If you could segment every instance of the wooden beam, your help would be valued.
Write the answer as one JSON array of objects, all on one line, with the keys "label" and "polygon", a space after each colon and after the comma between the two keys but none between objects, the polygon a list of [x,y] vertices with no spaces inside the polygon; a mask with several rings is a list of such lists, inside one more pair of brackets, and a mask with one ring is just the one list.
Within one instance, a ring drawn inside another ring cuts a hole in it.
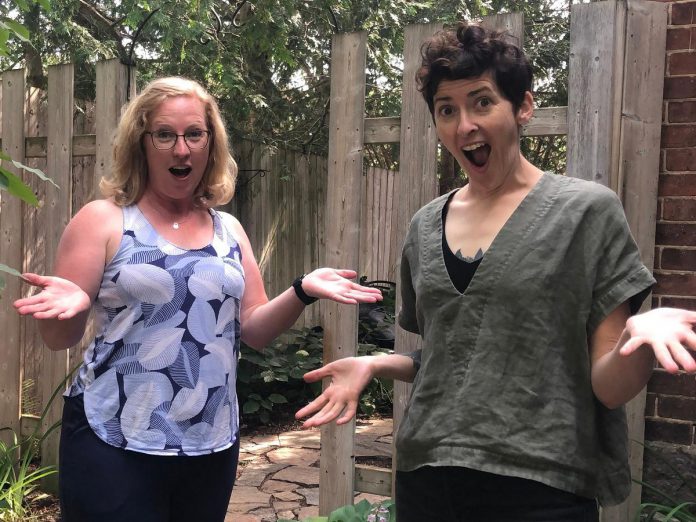
[{"label": "wooden beam", "polygon": [[373,466],[361,465],[355,465],[355,482],[354,487],[355,491],[384,496],[392,496],[392,470],[381,468]]},{"label": "wooden beam", "polygon": [[522,136],[539,136],[566,135],[568,132],[567,111],[567,107],[546,107],[544,108],[535,108],[533,117],[528,124],[522,127]]},{"label": "wooden beam", "polygon": [[[640,2],[628,1],[627,10],[624,82],[621,115],[621,131],[619,171],[619,190],[631,231],[640,249],[642,260],[649,269],[653,270],[656,225],[661,126],[667,26],[667,5],[656,2]],[[626,405],[626,412],[629,430],[631,477],[641,481],[643,473],[643,451],[646,393],[645,389]],[[602,522],[625,522],[635,520],[641,500],[642,487],[634,481],[629,499],[619,506],[602,510]],[[651,308],[651,300],[649,296],[644,303],[644,310]]]},{"label": "wooden beam", "polygon": [[[2,335],[0,346],[0,421],[0,427],[9,427],[18,432],[20,427],[20,422],[22,341],[20,316],[13,309],[10,304],[21,296],[21,279],[3,274],[6,286],[2,298],[3,311],[0,315],[0,331]],[[23,162],[25,143],[25,70],[21,69],[3,72],[2,77],[2,124],[3,136],[2,151],[13,159]],[[22,250],[23,238],[22,201],[2,191],[0,201],[0,262],[22,271]],[[15,167],[11,162],[3,161],[2,166],[17,176],[22,177],[22,170]]]},{"label": "wooden beam", "polygon": [[[568,131],[567,112],[567,107],[547,107],[535,109],[533,118],[528,124],[522,127],[522,136],[528,136],[566,135]],[[364,143],[369,144],[399,143],[401,122],[399,117],[382,117],[378,118],[365,118]]]},{"label": "wooden beam", "polygon": [[[96,151],[96,135],[92,134],[74,135],[72,139],[72,156],[94,156]],[[43,158],[47,157],[47,137],[42,136],[36,137],[27,137],[25,146],[26,148],[26,158]]]},{"label": "wooden beam", "polygon": [[[74,103],[73,92],[74,64],[62,64],[48,67],[48,125],[47,172],[60,188],[47,184],[45,194],[45,238],[46,268],[53,272],[59,240],[72,214],[72,159],[73,117]],[[67,375],[68,369],[69,350],[54,351],[46,349],[43,353],[43,361],[41,386],[42,402],[44,408],[54,392]],[[55,432],[45,440],[41,451],[42,465],[58,465],[59,432]],[[43,421],[43,431],[61,419],[62,402],[58,396]],[[58,480],[56,475],[51,475],[41,482],[44,490],[57,493]]]},{"label": "wooden beam", "polygon": [[[362,32],[335,35],[332,40],[330,117],[329,132],[327,204],[325,221],[327,266],[342,267],[358,270],[360,245],[360,215],[362,190],[365,75],[367,34]],[[320,486],[319,513],[325,516],[340,506],[353,503],[354,471],[354,431],[355,419],[341,427],[333,423],[323,426],[321,432]],[[348,307],[326,300],[323,310],[324,342],[324,363],[357,354],[358,307]]]},{"label": "wooden beam", "polygon": [[399,143],[401,132],[401,117],[395,117],[365,118],[364,129],[364,144],[371,144]]}]

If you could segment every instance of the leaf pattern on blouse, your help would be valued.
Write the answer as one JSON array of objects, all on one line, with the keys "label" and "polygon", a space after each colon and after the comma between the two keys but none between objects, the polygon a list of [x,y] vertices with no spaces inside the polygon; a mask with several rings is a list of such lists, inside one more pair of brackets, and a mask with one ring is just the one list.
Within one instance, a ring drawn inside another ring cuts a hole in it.
[{"label": "leaf pattern on blouse", "polygon": [[96,337],[84,354],[83,364],[68,393],[71,397],[84,392],[85,413],[94,432],[108,444],[151,454],[203,454],[225,449],[235,442],[239,424],[235,383],[241,331],[239,321],[244,285],[241,251],[226,222],[228,215],[211,211],[215,231],[212,243],[201,249],[187,250],[175,246],[157,234],[136,206],[124,207],[124,233],[118,251],[106,268],[95,304]]}]

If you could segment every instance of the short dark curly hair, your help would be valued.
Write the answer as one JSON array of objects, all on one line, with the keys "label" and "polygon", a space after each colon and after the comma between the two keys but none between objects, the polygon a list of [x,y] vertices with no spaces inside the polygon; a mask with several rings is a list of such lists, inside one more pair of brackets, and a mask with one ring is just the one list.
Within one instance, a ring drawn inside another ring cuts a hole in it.
[{"label": "short dark curly hair", "polygon": [[532,68],[527,58],[519,47],[510,42],[514,38],[506,32],[491,31],[480,26],[463,22],[454,30],[442,30],[424,42],[421,48],[422,64],[416,74],[418,87],[429,107],[431,114],[434,114],[434,97],[441,81],[474,78],[489,72],[502,94],[513,106],[515,113],[521,107],[526,91],[532,91],[533,74]]}]

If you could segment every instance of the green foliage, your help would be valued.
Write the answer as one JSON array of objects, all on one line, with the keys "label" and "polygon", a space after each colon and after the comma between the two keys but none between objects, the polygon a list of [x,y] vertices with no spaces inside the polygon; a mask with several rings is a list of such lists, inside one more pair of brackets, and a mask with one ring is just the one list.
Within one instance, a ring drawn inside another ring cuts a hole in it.
[{"label": "green foliage", "polygon": [[246,422],[267,424],[271,419],[271,413],[276,405],[283,405],[286,411],[304,404],[320,391],[321,383],[311,385],[304,382],[302,376],[307,372],[321,366],[323,349],[321,329],[304,329],[300,331],[292,330],[265,348],[261,353],[243,344],[237,374],[237,391],[242,413]]},{"label": "green foliage", "polygon": [[[339,508],[334,511],[327,517],[310,517],[304,520],[304,522],[396,522],[395,505],[392,500],[386,500],[378,503],[372,504],[366,500],[362,500],[357,504],[344,506]],[[279,519],[279,522],[292,522],[286,519]]]},{"label": "green foliage", "polygon": [[[323,331],[318,327],[290,331],[260,352],[242,344],[237,376],[237,392],[244,421],[248,424],[266,424],[283,416],[291,414],[321,393],[321,382],[308,384],[303,379],[304,374],[321,366],[323,359]],[[390,380],[374,379],[361,395],[358,412],[369,416],[375,413],[391,414],[393,384]],[[371,355],[384,354],[390,352],[372,344],[358,343],[358,355]]]},{"label": "green foliage", "polygon": [[[330,40],[338,32],[367,31],[368,60],[366,72],[366,113],[371,116],[394,116],[400,113],[402,76],[403,28],[410,23],[439,22],[450,24],[462,19],[474,19],[487,14],[524,10],[526,22],[526,49],[533,63],[537,79],[536,96],[540,106],[567,104],[565,82],[569,40],[567,10],[558,10],[554,1],[518,2],[506,0],[269,0],[229,2],[225,0],[146,0],[96,1],[53,0],[51,12],[36,12],[30,0],[22,0],[29,10],[16,12],[14,17],[30,31],[31,45],[20,41],[9,47],[5,66],[23,61],[32,68],[27,78],[36,80],[35,59],[45,64],[69,61],[76,64],[76,98],[94,94],[94,61],[118,56],[124,63],[137,62],[139,83],[166,74],[182,74],[201,81],[218,100],[233,137],[247,137],[272,145],[325,155],[327,149],[330,78]],[[545,138],[540,146],[530,146],[542,169],[563,170],[557,163],[560,142],[555,138]],[[366,147],[368,163],[394,169],[399,151],[393,146]]]}]

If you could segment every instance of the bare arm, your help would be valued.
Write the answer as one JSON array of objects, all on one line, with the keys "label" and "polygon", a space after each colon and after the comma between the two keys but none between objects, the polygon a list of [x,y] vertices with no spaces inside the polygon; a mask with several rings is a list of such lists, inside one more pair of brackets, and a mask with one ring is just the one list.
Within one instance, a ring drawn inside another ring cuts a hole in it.
[{"label": "bare arm", "polygon": [[[291,287],[272,300],[268,299],[258,265],[255,259],[247,235],[236,219],[233,222],[242,253],[242,262],[245,274],[245,289],[241,306],[241,333],[243,342],[256,349],[261,349],[282,333],[292,326],[303,311],[305,307]],[[373,302],[381,300],[381,292],[376,289],[361,286],[349,280],[357,276],[354,271],[328,268],[320,268],[306,275],[301,286],[307,295],[323,299],[328,299],[345,304],[357,304],[361,302]]]},{"label": "bare arm", "polygon": [[398,354],[356,357],[350,357],[337,360],[304,375],[306,382],[314,382],[327,377],[331,379],[330,383],[318,397],[296,413],[296,419],[312,416],[304,422],[303,427],[307,428],[319,426],[337,419],[336,423],[340,425],[349,422],[356,414],[360,394],[373,378],[378,377],[412,382],[417,372],[413,359],[407,356]]},{"label": "bare arm", "polygon": [[68,348],[79,342],[83,335],[91,304],[98,292],[107,258],[112,257],[118,247],[122,221],[122,211],[108,200],[97,200],[83,207],[69,223],[60,240],[56,254],[54,276],[45,276],[34,274],[24,274],[23,279],[31,285],[39,287],[40,291],[32,296],[15,301],[14,306],[21,315],[31,315],[39,321],[39,330],[44,341],[51,350],[59,350]]},{"label": "bare arm", "polygon": [[592,340],[592,383],[595,394],[601,402],[610,408],[618,407],[632,399],[647,383],[653,371],[655,359],[670,373],[677,373],[680,368],[691,373],[696,372],[696,362],[689,350],[696,350],[696,335],[691,328],[696,322],[696,313],[678,309],[660,308],[628,318],[628,306],[626,302],[609,315],[597,330]]}]

